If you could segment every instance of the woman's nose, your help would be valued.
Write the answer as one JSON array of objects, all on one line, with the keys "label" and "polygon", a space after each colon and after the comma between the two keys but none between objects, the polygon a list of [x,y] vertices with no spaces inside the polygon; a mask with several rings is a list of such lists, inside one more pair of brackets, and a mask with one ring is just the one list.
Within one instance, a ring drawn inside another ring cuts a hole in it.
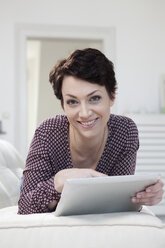
[{"label": "woman's nose", "polygon": [[90,116],[92,111],[91,110],[88,105],[87,107],[87,104],[81,104],[79,112],[79,117],[85,119],[86,119]]}]

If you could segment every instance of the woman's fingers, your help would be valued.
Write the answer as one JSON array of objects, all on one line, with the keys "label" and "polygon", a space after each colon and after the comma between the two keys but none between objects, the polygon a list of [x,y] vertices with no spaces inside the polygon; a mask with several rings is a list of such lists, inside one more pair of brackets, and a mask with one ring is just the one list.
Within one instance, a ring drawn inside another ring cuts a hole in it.
[{"label": "woman's fingers", "polygon": [[153,185],[149,185],[151,186],[146,187],[145,191],[143,191],[136,193],[136,196],[132,197],[131,200],[134,203],[138,203],[142,205],[146,205],[150,206],[158,204],[162,199],[163,193],[164,193],[163,188],[163,182],[160,180],[159,180]]},{"label": "woman's fingers", "polygon": [[162,199],[162,197],[160,198],[151,197],[151,198],[138,199],[133,197],[132,202],[138,204],[149,206],[152,206],[158,204]]},{"label": "woman's fingers", "polygon": [[86,169],[80,168],[82,169],[76,168],[68,168],[70,169],[65,169],[60,171],[57,173],[56,174],[54,178],[54,182],[55,188],[58,192],[62,192],[64,185],[67,179],[74,178],[81,178],[98,177],[103,177],[107,176],[107,175],[96,171],[92,169]]},{"label": "woman's fingers", "polygon": [[92,177],[104,177],[109,175],[103,174],[105,173],[98,172],[92,169],[90,169],[90,173]]},{"label": "woman's fingers", "polygon": [[147,198],[151,198],[155,196],[155,195],[158,196],[162,196],[164,192],[163,189],[158,190],[160,191],[148,193],[146,191],[140,192],[139,191],[136,195],[136,198],[140,199]]},{"label": "woman's fingers", "polygon": [[157,192],[161,189],[162,189],[164,185],[162,181],[160,179],[157,181],[158,182],[153,185],[146,187],[146,190],[144,191],[149,192]]}]

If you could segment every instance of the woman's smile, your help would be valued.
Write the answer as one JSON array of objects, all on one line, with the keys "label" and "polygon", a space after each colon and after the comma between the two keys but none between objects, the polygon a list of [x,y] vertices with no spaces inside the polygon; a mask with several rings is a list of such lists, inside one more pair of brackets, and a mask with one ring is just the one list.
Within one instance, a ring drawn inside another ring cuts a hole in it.
[{"label": "woman's smile", "polygon": [[88,121],[77,121],[82,127],[87,129],[90,128],[94,127],[98,121],[99,119],[100,118],[95,118],[95,119]]}]

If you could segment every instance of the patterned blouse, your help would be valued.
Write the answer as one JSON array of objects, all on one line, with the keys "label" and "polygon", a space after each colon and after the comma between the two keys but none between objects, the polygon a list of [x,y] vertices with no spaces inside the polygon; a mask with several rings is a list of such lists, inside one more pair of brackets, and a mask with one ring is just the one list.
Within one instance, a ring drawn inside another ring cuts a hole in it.
[{"label": "patterned blouse", "polygon": [[[35,132],[29,151],[26,163],[26,166],[23,173],[23,185],[22,183],[20,198],[18,204],[18,214],[28,214],[49,212],[48,204],[54,200],[59,201],[60,197],[60,193],[57,192],[54,187],[54,176],[59,171],[68,168],[73,168],[69,144],[69,123],[67,117],[64,115],[58,115],[53,118],[48,119],[42,122]],[[136,162],[136,154],[139,146],[138,131],[134,122],[127,117],[111,114],[108,123],[108,129],[109,131],[108,136],[103,153],[97,165],[96,171],[101,172],[110,176],[121,175],[127,175],[134,174]]]}]

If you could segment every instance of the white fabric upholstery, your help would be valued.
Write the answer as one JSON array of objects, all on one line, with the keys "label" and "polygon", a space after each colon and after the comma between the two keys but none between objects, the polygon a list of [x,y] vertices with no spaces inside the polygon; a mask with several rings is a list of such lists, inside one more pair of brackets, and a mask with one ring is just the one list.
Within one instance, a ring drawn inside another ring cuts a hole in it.
[{"label": "white fabric upholstery", "polygon": [[160,220],[151,214],[135,212],[115,213],[108,214],[88,215],[77,216],[57,217],[52,213],[41,214],[21,215],[17,215],[17,207],[10,207],[0,210],[0,244],[2,248],[14,247],[15,248],[34,248],[38,247],[43,248],[47,247],[52,248],[64,248],[68,247],[75,248],[110,248],[108,247],[117,248],[121,247],[132,248],[143,248],[147,247],[152,248],[165,248],[165,228]]},{"label": "white fabric upholstery", "polygon": [[[0,247],[5,248],[37,248],[35,247],[43,248],[47,247],[52,248],[67,248],[65,247],[74,248],[133,248],[147,248],[165,248],[165,227],[161,221],[161,220],[156,217],[144,207],[142,212],[133,212],[117,213],[93,215],[72,216],[64,217],[56,217],[53,213],[22,215],[17,214],[17,206],[13,206],[12,205],[17,204],[19,193],[19,181],[24,165],[22,160],[14,148],[8,143],[4,141],[0,141],[0,207],[4,207],[0,210]],[[4,208],[5,206],[12,206],[9,207]]]},{"label": "white fabric upholstery", "polygon": [[21,177],[24,165],[23,161],[18,153],[12,145],[6,141],[2,140],[0,140],[0,208],[4,208],[4,207],[16,205],[19,197],[19,191],[20,177]]}]

